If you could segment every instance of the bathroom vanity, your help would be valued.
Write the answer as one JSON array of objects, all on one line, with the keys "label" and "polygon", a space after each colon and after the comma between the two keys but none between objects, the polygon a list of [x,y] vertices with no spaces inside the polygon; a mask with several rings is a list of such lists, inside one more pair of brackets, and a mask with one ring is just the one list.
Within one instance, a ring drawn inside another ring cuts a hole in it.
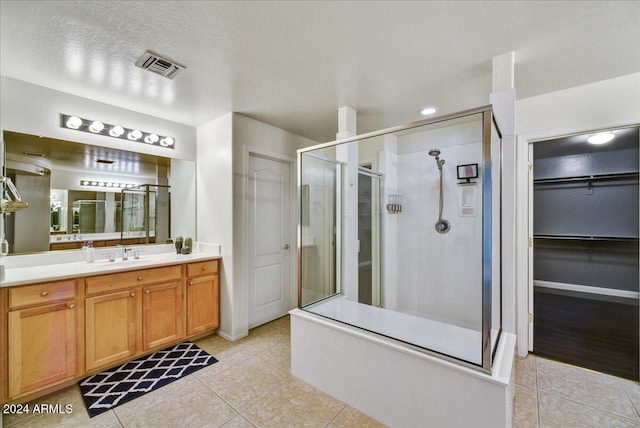
[{"label": "bathroom vanity", "polygon": [[0,402],[25,402],[70,385],[89,375],[187,339],[209,334],[219,326],[219,281],[220,257],[208,252],[196,252],[188,255],[158,254],[127,261],[86,263],[78,262],[8,269],[0,288],[1,323],[0,328]]}]

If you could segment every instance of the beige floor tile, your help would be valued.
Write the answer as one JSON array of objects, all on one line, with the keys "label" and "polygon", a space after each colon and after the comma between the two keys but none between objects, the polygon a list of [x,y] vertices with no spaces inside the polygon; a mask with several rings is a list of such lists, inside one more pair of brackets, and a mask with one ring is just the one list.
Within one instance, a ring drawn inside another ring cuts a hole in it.
[{"label": "beige floor tile", "polygon": [[343,410],[328,426],[328,428],[383,428],[384,426],[375,420],[353,408],[346,406]]},{"label": "beige floor tile", "polygon": [[243,410],[276,389],[291,381],[292,376],[268,362],[255,356],[243,361],[234,367],[215,375],[201,380],[210,388],[226,401],[239,411]]},{"label": "beige floor tile", "polygon": [[208,336],[193,342],[193,343],[210,354],[218,358],[218,354],[222,352],[230,349],[236,346],[236,342],[231,342],[220,336],[215,334]]},{"label": "beige floor tile", "polygon": [[251,329],[248,336],[236,342],[237,346],[256,354],[261,352],[277,344],[290,344],[290,336],[288,331],[274,327],[268,324]]},{"label": "beige floor tile", "polygon": [[204,386],[200,384],[189,392],[174,397],[169,401],[160,403],[134,415],[130,418],[121,420],[124,427],[169,427],[173,426],[186,427],[215,427],[220,426],[234,418],[238,413],[219,397]]},{"label": "beige floor tile", "polygon": [[516,357],[515,362],[515,383],[520,385],[536,388],[536,357],[530,354],[525,358]]},{"label": "beige floor tile", "polygon": [[277,366],[285,371],[290,372],[291,368],[291,349],[289,345],[275,345],[258,354],[258,356]]},{"label": "beige floor tile", "polygon": [[[77,426],[98,427],[111,427],[120,425],[112,409],[90,419],[88,414],[78,386],[73,386],[47,396],[29,402],[31,411],[29,415],[5,415],[4,422],[4,427],[73,427]],[[35,404],[42,405],[60,405],[60,409],[66,409],[66,405],[70,406],[71,413],[33,413]]]},{"label": "beige floor tile", "polygon": [[575,427],[584,428],[638,428],[639,422],[630,419],[624,418],[614,414],[605,412],[546,392],[539,391],[539,406],[541,428]]},{"label": "beige floor tile", "polygon": [[258,427],[314,427],[325,426],[335,418],[345,407],[343,403],[298,380],[294,379],[286,385],[274,391],[242,412],[245,417]]},{"label": "beige floor tile", "polygon": [[640,416],[640,383],[626,380],[620,380],[621,383],[630,400],[634,406],[636,411]]},{"label": "beige floor tile", "polygon": [[236,367],[244,361],[255,357],[256,355],[240,347],[233,347],[216,355],[216,357],[219,361],[196,372],[195,375],[199,380],[206,380],[226,370]]},{"label": "beige floor tile", "polygon": [[120,420],[128,419],[140,412],[171,399],[174,397],[183,395],[200,386],[201,384],[195,376],[189,375],[175,381],[169,384],[154,390],[146,394],[131,401],[121,404],[113,409]]},{"label": "beige floor tile", "polygon": [[232,419],[228,422],[224,424],[221,428],[254,428],[256,427],[241,415],[238,415]]},{"label": "beige floor tile", "polygon": [[514,428],[534,428],[538,427],[538,404],[537,389],[515,384],[515,398],[514,421]]},{"label": "beige floor tile", "polygon": [[601,410],[613,413],[625,417],[640,420],[638,415],[618,379],[610,376],[572,366],[559,363],[541,358],[537,358],[537,378],[539,395],[543,390]]},{"label": "beige floor tile", "polygon": [[287,315],[268,323],[277,328],[283,329],[287,331],[290,331],[290,317],[291,316]]}]

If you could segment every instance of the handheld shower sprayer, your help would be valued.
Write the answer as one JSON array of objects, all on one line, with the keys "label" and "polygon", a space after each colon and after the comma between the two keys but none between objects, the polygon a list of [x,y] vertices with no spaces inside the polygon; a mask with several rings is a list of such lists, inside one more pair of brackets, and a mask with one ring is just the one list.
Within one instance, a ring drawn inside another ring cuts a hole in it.
[{"label": "handheld shower sprayer", "polygon": [[440,159],[439,156],[441,153],[439,149],[432,149],[427,153],[435,158],[439,172],[440,177],[439,206],[439,216],[435,226],[436,231],[441,234],[447,233],[451,227],[450,223],[446,220],[442,218],[443,204],[443,173],[442,168],[445,163],[445,159]]}]

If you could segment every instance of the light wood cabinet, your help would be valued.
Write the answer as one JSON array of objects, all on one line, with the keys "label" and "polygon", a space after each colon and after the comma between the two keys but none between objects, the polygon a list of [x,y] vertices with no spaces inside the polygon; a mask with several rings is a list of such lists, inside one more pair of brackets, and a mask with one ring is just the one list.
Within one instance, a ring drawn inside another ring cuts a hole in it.
[{"label": "light wood cabinet", "polygon": [[75,296],[75,281],[66,281],[61,283],[52,283],[11,289],[9,295],[8,330],[8,398],[15,399],[72,379],[78,375],[77,354],[77,310]]},{"label": "light wood cabinet", "polygon": [[156,350],[178,343],[186,338],[211,331],[219,326],[219,260],[206,260],[198,262],[121,272],[63,281],[36,284],[0,289],[0,305],[2,322],[0,326],[0,366],[0,401],[29,400],[63,387],[88,375]]},{"label": "light wood cabinet", "polygon": [[139,294],[133,289],[109,293],[97,296],[87,297],[85,301],[86,325],[86,369],[90,370],[108,365],[135,356],[138,350],[137,344],[138,312],[138,308],[140,299]]},{"label": "light wood cabinet", "polygon": [[186,271],[194,276],[187,277],[187,335],[192,335],[215,328],[219,326],[219,289],[218,260],[189,264]]},{"label": "light wood cabinet", "polygon": [[164,346],[183,338],[183,328],[182,307],[183,303],[182,294],[182,281],[174,281],[174,282],[144,287],[143,300],[143,341],[144,351]]}]

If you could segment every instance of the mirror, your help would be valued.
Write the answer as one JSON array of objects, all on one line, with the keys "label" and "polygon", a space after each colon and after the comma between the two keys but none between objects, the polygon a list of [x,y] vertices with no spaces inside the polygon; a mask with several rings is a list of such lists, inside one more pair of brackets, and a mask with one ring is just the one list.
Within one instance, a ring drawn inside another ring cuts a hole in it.
[{"label": "mirror", "polygon": [[6,154],[6,175],[15,182],[24,200],[30,207],[5,216],[6,235],[11,254],[81,248],[84,242],[91,239],[96,247],[107,246],[164,243],[170,238],[170,188],[168,184],[171,168],[171,158],[137,153],[8,131],[3,132]]}]

